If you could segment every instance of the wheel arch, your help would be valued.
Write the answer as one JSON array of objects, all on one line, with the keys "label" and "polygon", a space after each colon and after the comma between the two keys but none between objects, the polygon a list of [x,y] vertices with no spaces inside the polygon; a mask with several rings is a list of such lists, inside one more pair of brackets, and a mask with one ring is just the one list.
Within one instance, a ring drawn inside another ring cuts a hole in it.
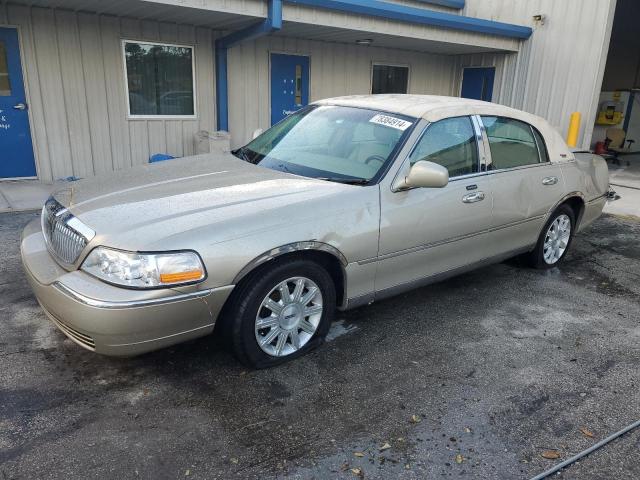
[{"label": "wheel arch", "polygon": [[237,286],[252,274],[258,270],[275,262],[294,257],[315,261],[325,268],[334,282],[336,290],[336,298],[338,306],[342,306],[346,298],[346,272],[345,268],[348,262],[345,256],[335,247],[324,242],[312,241],[300,241],[277,247],[263,253],[256,257],[243,267],[233,280],[233,284]]},{"label": "wheel arch", "polygon": [[562,205],[568,205],[573,210],[575,223],[574,229],[577,232],[585,210],[586,203],[584,195],[579,190],[566,195],[551,208],[546,216],[545,223],[552,214]]}]

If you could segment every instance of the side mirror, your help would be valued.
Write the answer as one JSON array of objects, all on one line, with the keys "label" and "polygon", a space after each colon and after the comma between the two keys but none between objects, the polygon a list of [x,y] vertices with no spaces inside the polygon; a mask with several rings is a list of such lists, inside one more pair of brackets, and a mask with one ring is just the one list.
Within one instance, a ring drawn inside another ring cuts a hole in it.
[{"label": "side mirror", "polygon": [[255,139],[263,133],[263,129],[259,128],[259,129],[254,130],[252,137],[252,140]]},{"label": "side mirror", "polygon": [[448,169],[438,164],[428,161],[422,160],[415,163],[411,168],[407,176],[399,181],[395,187],[395,190],[400,190],[412,188],[442,188],[448,185],[449,179]]}]

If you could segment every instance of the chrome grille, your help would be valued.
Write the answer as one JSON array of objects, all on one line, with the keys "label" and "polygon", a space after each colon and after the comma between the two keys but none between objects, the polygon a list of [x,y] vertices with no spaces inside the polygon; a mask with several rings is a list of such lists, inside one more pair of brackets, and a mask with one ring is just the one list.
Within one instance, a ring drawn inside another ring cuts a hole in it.
[{"label": "chrome grille", "polygon": [[93,237],[95,233],[83,224],[75,217],[62,205],[51,197],[45,204],[42,213],[42,227],[48,249],[57,258],[64,263],[68,264],[72,264],[76,261],[87,244]]}]

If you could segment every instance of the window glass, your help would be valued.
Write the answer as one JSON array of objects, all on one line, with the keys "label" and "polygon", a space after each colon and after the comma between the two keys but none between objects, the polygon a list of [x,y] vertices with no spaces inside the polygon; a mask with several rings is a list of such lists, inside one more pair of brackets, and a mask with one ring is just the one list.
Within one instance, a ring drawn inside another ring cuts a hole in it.
[{"label": "window glass", "polygon": [[408,133],[415,122],[414,118],[367,109],[338,106],[311,106],[290,115],[245,146],[233,152],[239,157],[249,162],[273,169],[315,178],[330,178],[336,181],[356,181],[362,183],[370,181],[378,176]]},{"label": "window glass", "polygon": [[473,126],[469,117],[456,117],[442,120],[429,125],[425,133],[410,156],[410,161],[412,165],[418,161],[424,160],[440,164],[448,169],[450,177],[454,177],[478,172],[478,164],[477,145]]},{"label": "window glass", "polygon": [[11,96],[11,91],[9,75],[6,48],[4,42],[0,41],[0,96]]},{"label": "window glass", "polygon": [[545,142],[540,133],[534,127],[533,130],[540,156],[540,162],[550,162],[549,157]]},{"label": "window glass", "polygon": [[172,46],[126,41],[125,46],[125,52],[127,79],[129,97],[130,115],[190,116],[194,114],[193,69],[193,47]]},{"label": "window glass", "polygon": [[372,90],[372,94],[380,94],[393,93],[406,94],[408,87],[409,68],[405,66],[375,65],[373,67]]},{"label": "window glass", "polygon": [[526,123],[517,120],[501,117],[482,116],[482,121],[485,126],[490,146],[492,163],[489,169],[493,170],[511,168],[535,164],[539,163],[540,160],[536,144],[531,127]]}]

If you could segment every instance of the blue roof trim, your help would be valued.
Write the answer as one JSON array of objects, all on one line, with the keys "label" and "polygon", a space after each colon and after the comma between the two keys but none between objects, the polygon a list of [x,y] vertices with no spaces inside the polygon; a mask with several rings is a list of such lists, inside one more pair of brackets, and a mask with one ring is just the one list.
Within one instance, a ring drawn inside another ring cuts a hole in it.
[{"label": "blue roof trim", "polygon": [[418,1],[429,4],[458,9],[463,9],[465,6],[465,0],[416,0]]},{"label": "blue roof trim", "polygon": [[289,3],[325,9],[334,10],[395,20],[411,23],[472,32],[520,39],[528,39],[532,34],[533,30],[529,27],[469,17],[453,14],[389,3],[378,0],[285,0]]}]

